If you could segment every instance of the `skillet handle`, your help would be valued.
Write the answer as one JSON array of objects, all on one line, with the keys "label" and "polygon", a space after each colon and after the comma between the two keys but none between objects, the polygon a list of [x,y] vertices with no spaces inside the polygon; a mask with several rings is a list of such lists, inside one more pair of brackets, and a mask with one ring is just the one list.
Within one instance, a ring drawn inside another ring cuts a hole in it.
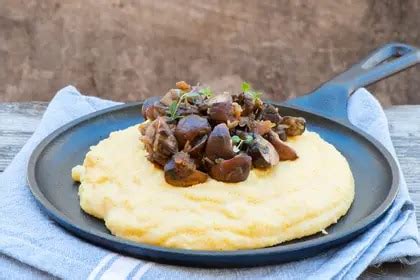
[{"label": "skillet handle", "polygon": [[399,72],[415,65],[420,62],[420,49],[407,45],[399,43],[389,43],[374,51],[358,63],[354,65],[349,69],[322,85],[310,94],[287,101],[286,104],[296,107],[305,109],[329,117],[343,121],[348,123],[347,112],[347,102],[350,95],[359,88],[367,86]]}]

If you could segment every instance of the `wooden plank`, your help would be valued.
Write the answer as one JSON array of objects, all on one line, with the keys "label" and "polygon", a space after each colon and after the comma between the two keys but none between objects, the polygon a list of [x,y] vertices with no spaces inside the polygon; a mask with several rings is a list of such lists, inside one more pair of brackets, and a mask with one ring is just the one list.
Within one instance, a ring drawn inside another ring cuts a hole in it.
[{"label": "wooden plank", "polygon": [[[405,105],[391,107],[385,110],[388,119],[391,136],[399,161],[409,189],[410,195],[416,206],[416,211],[417,225],[420,225],[420,105]],[[420,264],[410,266],[399,263],[389,263],[378,267],[371,267],[364,272],[360,278],[372,280],[375,279],[418,279],[420,274]]]},{"label": "wooden plank", "polygon": [[398,157],[404,175],[410,192],[411,198],[417,203],[416,212],[417,224],[420,225],[420,143],[420,106],[406,105],[402,106],[397,106],[387,109],[386,112],[388,118],[391,135]]},{"label": "wooden plank", "polygon": [[33,133],[41,119],[43,113],[47,107],[47,103],[43,102],[29,102],[27,103],[0,103],[0,172],[2,172],[25,143]]},{"label": "wooden plank", "polygon": [[[420,105],[408,105],[406,106],[396,106],[386,109],[386,114],[389,120],[389,126],[393,142],[404,174],[408,185],[411,197],[416,205],[417,224],[420,225],[420,124]],[[0,103],[0,174],[35,130],[47,106],[46,102],[29,102],[27,103]],[[399,263],[393,264],[385,264],[378,268],[369,268],[361,277],[361,279],[416,279],[420,273],[420,265],[406,266]]]}]

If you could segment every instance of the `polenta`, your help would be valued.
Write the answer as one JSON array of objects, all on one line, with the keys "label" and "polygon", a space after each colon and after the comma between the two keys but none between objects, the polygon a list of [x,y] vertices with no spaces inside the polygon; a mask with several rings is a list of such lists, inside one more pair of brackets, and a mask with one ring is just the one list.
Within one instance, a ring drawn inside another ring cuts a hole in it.
[{"label": "polenta", "polygon": [[137,124],[124,130],[111,133],[109,137],[90,149],[82,165],[74,167],[72,171],[72,178],[81,183],[79,187],[80,206],[85,212],[105,221],[105,225],[114,235],[138,242],[166,247],[199,250],[234,250],[266,247],[319,232],[333,224],[348,211],[354,198],[354,180],[347,161],[333,146],[322,139],[318,134],[308,131],[297,137],[290,137],[287,142],[298,154],[299,158],[293,161],[282,161],[268,170],[252,169],[245,181],[238,183],[225,183],[209,178],[203,183],[184,188],[171,186],[165,181],[164,173],[146,158],[146,152],[143,145],[139,140],[140,135]]}]

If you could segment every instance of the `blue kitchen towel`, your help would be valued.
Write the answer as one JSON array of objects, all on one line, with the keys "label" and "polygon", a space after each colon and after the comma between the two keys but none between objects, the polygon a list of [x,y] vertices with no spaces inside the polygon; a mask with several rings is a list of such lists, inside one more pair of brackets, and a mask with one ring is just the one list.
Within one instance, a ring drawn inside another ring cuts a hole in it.
[{"label": "blue kitchen towel", "polygon": [[[0,199],[0,279],[62,278],[69,279],[213,279],[307,279],[354,279],[369,266],[388,261],[413,262],[420,254],[418,235],[414,210],[403,175],[399,193],[391,208],[378,224],[349,243],[329,250],[317,256],[298,261],[264,267],[241,269],[209,269],[191,268],[159,264],[120,255],[78,239],[60,227],[43,212],[32,196],[26,182],[26,171],[28,159],[35,146],[52,131],[78,117],[116,104],[118,103],[81,95],[75,87],[69,86],[59,91],[51,102],[34,134],[0,177],[1,194]],[[348,112],[350,121],[379,140],[395,157],[395,153],[390,138],[385,114],[376,99],[364,89],[359,89],[349,100]]]}]

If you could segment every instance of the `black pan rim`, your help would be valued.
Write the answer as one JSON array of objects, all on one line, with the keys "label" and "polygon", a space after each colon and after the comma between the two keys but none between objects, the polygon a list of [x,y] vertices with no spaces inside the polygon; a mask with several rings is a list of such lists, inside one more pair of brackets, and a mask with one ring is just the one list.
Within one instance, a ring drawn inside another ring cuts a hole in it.
[{"label": "black pan rim", "polygon": [[[378,149],[387,161],[392,174],[392,184],[388,194],[381,204],[371,213],[355,224],[351,230],[346,230],[342,232],[326,235],[315,239],[307,240],[291,244],[279,245],[272,247],[254,249],[227,251],[193,250],[169,248],[151,245],[127,240],[114,236],[109,233],[104,233],[74,224],[68,217],[54,206],[42,193],[36,180],[35,168],[39,157],[47,146],[57,137],[71,128],[81,123],[104,114],[132,107],[140,106],[143,102],[136,102],[118,105],[97,111],[78,118],[62,126],[54,131],[45,138],[34,148],[27,165],[27,181],[30,189],[36,200],[45,212],[59,224],[79,237],[112,249],[111,246],[104,244],[103,242],[117,243],[131,249],[140,250],[151,253],[162,253],[172,255],[200,257],[234,257],[247,256],[251,255],[256,257],[270,255],[275,253],[280,254],[291,253],[302,250],[323,246],[334,245],[343,242],[356,235],[364,231],[364,229],[373,224],[390,208],[398,192],[400,179],[398,166],[394,158],[388,150],[379,142],[371,136],[348,122],[341,121],[318,114],[297,106],[292,106],[270,101],[274,105],[300,111],[335,123],[345,127],[362,136]],[[255,266],[260,265],[256,263]]]}]

